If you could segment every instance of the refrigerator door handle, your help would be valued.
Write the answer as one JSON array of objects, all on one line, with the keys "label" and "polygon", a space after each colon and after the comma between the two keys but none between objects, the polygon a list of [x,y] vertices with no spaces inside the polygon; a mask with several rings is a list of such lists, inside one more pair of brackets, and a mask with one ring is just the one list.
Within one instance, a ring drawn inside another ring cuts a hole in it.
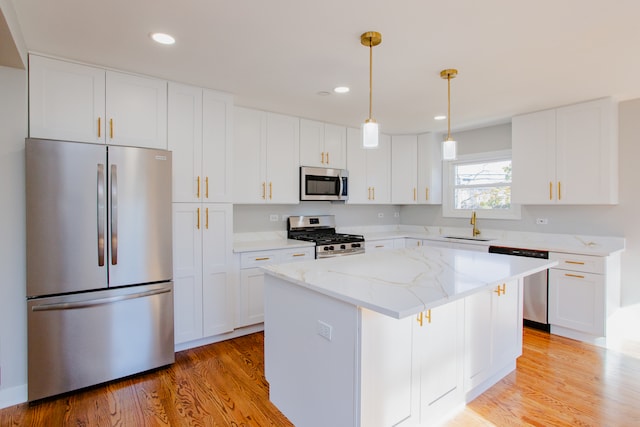
[{"label": "refrigerator door handle", "polygon": [[104,228],[105,224],[105,183],[104,164],[97,164],[97,177],[98,213],[97,218],[98,248],[98,265],[101,267],[105,265],[104,257],[105,249],[105,232]]},{"label": "refrigerator door handle", "polygon": [[41,305],[35,305],[32,307],[32,311],[48,311],[65,310],[85,308],[105,305],[128,300],[147,297],[171,292],[171,288],[164,288],[131,294],[111,297],[94,299],[83,301],[64,303],[45,304]]},{"label": "refrigerator door handle", "polygon": [[117,165],[111,165],[111,264],[115,266],[118,262],[118,205],[117,198],[118,194],[117,175]]}]

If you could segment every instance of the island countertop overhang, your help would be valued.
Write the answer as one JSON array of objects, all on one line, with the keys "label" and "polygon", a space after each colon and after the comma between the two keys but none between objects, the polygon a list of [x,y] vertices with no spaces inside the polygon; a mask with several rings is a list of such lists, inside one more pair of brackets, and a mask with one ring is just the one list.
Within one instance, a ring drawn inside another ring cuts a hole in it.
[{"label": "island countertop overhang", "polygon": [[536,273],[557,265],[556,261],[423,246],[349,256],[286,264],[269,265],[262,268],[266,273],[348,303],[399,319],[405,318],[498,285]]}]

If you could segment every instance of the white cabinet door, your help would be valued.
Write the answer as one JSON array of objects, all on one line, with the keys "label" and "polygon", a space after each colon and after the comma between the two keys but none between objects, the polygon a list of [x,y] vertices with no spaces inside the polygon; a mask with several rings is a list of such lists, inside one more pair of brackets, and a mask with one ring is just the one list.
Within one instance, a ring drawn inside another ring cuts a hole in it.
[{"label": "white cabinet door", "polygon": [[422,325],[414,322],[414,357],[420,381],[420,417],[422,422],[441,418],[457,406],[463,398],[463,386],[464,334],[463,323],[464,301],[456,301],[427,311],[422,317]]},{"label": "white cabinet door", "polygon": [[431,133],[418,135],[417,144],[417,200],[418,204],[442,204],[442,174],[441,143],[435,139],[435,135]]},{"label": "white cabinet door", "polygon": [[202,176],[204,181],[203,190],[203,202],[232,202],[232,172],[233,152],[232,137],[233,115],[233,99],[231,95],[205,89],[203,90],[202,107]]},{"label": "white cabinet door", "polygon": [[329,124],[325,124],[324,137],[325,165],[330,168],[345,169],[346,167],[346,128],[343,126]]},{"label": "white cabinet door", "polygon": [[617,140],[617,110],[610,99],[603,99],[560,108],[556,110],[557,140],[556,159],[557,199],[560,204],[602,204],[617,203],[617,163],[618,159]]},{"label": "white cabinet door", "polygon": [[173,186],[172,197],[174,202],[201,202],[202,196],[202,89],[200,88],[173,83],[169,83],[168,92],[168,149],[173,152],[172,156]]},{"label": "white cabinet door", "polygon": [[305,119],[300,119],[300,165],[307,166],[328,167],[342,169],[346,168],[346,128],[342,126],[333,125]]},{"label": "white cabinet door", "polygon": [[561,270],[553,268],[549,270],[549,323],[555,325],[586,333],[598,337],[605,335],[605,277],[599,274],[587,273],[580,271]]},{"label": "white cabinet door", "polygon": [[417,135],[402,135],[400,136],[392,136],[391,146],[392,154],[392,165],[391,170],[392,176],[391,180],[392,188],[391,196],[393,204],[416,204],[418,199],[417,176]]},{"label": "white cabinet door", "polygon": [[485,382],[508,365],[521,353],[522,339],[522,301],[520,284],[517,280],[497,286],[493,289],[475,294],[465,299],[465,393]]},{"label": "white cabinet door", "polygon": [[365,252],[369,252],[383,250],[388,250],[394,248],[394,239],[384,239],[386,240],[365,241]]},{"label": "white cabinet door", "polygon": [[106,71],[106,87],[107,137],[106,141],[110,144],[166,149],[167,145],[167,82],[163,80],[136,76],[117,72]]},{"label": "white cabinet door", "polygon": [[266,153],[266,170],[267,194],[266,201],[270,203],[285,204],[299,204],[299,118],[271,113],[267,113]]},{"label": "white cabinet door", "polygon": [[173,203],[173,262],[174,284],[174,311],[175,343],[178,344],[201,338],[203,334],[202,275],[202,234],[198,226],[200,220],[198,216],[200,204],[190,203]]},{"label": "white cabinet door", "polygon": [[325,127],[323,122],[301,119],[300,122],[300,166],[307,166],[328,167],[325,163],[324,136]]},{"label": "white cabinet door", "polygon": [[232,204],[211,204],[207,203],[202,205],[202,242],[203,248],[202,253],[203,279],[202,292],[203,336],[211,336],[234,330],[234,289],[232,276],[232,252],[233,248],[232,235]]},{"label": "white cabinet door", "polygon": [[512,117],[512,195],[514,203],[543,204],[555,203],[556,197],[555,185],[556,181],[556,119],[555,110],[547,110],[538,112]]},{"label": "white cabinet door", "polygon": [[233,186],[234,203],[264,203],[266,199],[266,192],[264,151],[266,150],[266,112],[239,107],[234,107],[234,134],[233,171],[234,175]]},{"label": "white cabinet door", "polygon": [[101,69],[42,57],[35,55],[29,55],[29,137],[96,143],[105,142],[105,71]]}]

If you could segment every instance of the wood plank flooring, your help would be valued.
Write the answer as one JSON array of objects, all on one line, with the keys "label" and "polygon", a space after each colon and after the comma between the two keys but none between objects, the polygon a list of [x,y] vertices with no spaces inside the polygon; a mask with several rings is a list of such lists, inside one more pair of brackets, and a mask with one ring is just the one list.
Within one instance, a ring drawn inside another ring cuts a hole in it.
[{"label": "wood plank flooring", "polygon": [[[170,367],[40,402],[33,405],[23,404],[0,410],[0,426],[275,426],[284,427],[293,425],[268,401],[268,385],[264,377],[263,348],[263,333],[258,333],[231,340],[177,353],[175,364]],[[518,361],[517,370],[468,405],[445,424],[450,427],[471,426],[640,426],[640,353],[634,357],[525,328],[523,355]]]}]

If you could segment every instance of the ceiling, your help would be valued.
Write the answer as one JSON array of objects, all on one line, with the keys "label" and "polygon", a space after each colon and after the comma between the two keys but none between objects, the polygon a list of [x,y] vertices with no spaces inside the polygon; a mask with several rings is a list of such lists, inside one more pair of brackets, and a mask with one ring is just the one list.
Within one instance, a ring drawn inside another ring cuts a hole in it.
[{"label": "ceiling", "polygon": [[[234,93],[235,104],[357,127],[368,115],[369,51],[359,43],[363,31],[381,31],[383,43],[373,49],[373,113],[383,132],[394,134],[446,130],[446,121],[432,120],[436,114],[447,114],[447,83],[438,76],[443,68],[458,68],[458,77],[451,82],[452,102],[452,126],[454,131],[508,121],[512,115],[607,96],[622,100],[640,97],[640,30],[638,26],[640,3],[636,0],[540,0],[534,1],[494,0],[460,0],[453,2],[418,0],[107,0],[12,0],[27,49],[32,51]],[[172,47],[152,43],[149,33],[159,31],[170,33],[178,40]],[[352,88],[348,94],[318,95],[342,84]]]}]

